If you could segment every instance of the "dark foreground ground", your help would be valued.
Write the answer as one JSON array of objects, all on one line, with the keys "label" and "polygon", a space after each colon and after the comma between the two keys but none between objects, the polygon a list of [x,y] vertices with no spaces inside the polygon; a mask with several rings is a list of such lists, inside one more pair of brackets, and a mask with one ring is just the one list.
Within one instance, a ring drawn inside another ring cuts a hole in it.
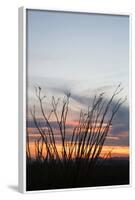
[{"label": "dark foreground ground", "polygon": [[57,161],[42,162],[34,161],[34,160],[30,162],[27,160],[27,182],[26,187],[27,185],[27,191],[39,190],[58,189],[72,188],[83,187],[106,186],[121,185],[125,185],[129,184],[129,159],[124,159],[113,158],[104,161],[101,158],[95,167],[89,164],[85,160],[81,160],[75,161],[72,160],[67,163],[63,161],[62,163],[61,163]]}]

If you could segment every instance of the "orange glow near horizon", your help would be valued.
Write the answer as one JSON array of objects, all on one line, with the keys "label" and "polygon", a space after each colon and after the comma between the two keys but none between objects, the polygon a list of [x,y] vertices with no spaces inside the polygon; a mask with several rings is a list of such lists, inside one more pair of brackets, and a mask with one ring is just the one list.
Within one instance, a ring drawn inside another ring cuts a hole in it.
[{"label": "orange glow near horizon", "polygon": [[[113,157],[129,157],[129,147],[127,146],[117,145],[116,146],[115,142],[120,140],[120,138],[126,137],[128,136],[128,132],[124,131],[126,132],[122,132],[120,135],[118,134],[114,136],[110,134],[107,135],[106,140],[109,141],[109,145],[104,145],[101,152],[100,157],[104,157],[106,155],[110,152],[110,156]],[[27,129],[29,137],[29,142],[30,152],[32,157],[35,157],[36,153],[35,152],[35,140],[36,140],[41,136],[35,127],[28,127]],[[60,141],[61,143],[61,138],[60,134],[58,130],[58,128],[54,128],[54,134],[56,141],[57,149],[60,155],[61,153],[61,146]],[[67,127],[67,134],[70,137],[73,132],[73,128],[77,126],[78,125],[78,121],[67,121],[66,124],[67,126],[71,126],[72,127]],[[94,131],[91,132],[97,133],[96,132],[99,125],[97,123],[97,126]],[[104,122],[103,127],[103,129],[106,125]],[[45,150],[43,150],[44,155],[46,154]],[[47,128],[43,127],[41,127],[45,130]],[[109,128],[112,129],[112,127]],[[113,145],[114,143],[115,145]],[[101,131],[102,133],[102,130]]]},{"label": "orange glow near horizon", "polygon": [[[110,156],[113,157],[129,157],[129,147],[127,146],[103,146],[102,151],[100,155],[100,157],[105,157],[110,151]],[[30,142],[29,144],[31,156],[34,158],[36,154],[35,153],[35,142]],[[61,144],[56,144],[58,152],[61,152]],[[45,150],[43,150],[44,154],[45,156]]]}]

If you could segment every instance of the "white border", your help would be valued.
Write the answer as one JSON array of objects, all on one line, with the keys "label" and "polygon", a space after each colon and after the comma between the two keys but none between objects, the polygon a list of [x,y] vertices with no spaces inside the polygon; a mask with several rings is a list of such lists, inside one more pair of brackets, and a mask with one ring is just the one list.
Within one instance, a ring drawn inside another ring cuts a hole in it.
[{"label": "white border", "polygon": [[19,148],[18,149],[18,168],[19,166],[18,175],[19,191],[22,193],[26,192],[26,8],[25,10],[22,6],[21,8],[19,8],[19,50],[19,71],[18,69],[19,75],[19,92],[18,90],[19,96],[19,135],[18,140],[19,138],[18,144]]},{"label": "white border", "polygon": [[[70,191],[98,189],[102,189],[117,188],[121,187],[125,188],[133,186],[132,185],[132,144],[132,134],[131,136],[132,121],[131,123],[132,116],[131,112],[132,108],[132,93],[131,95],[132,87],[132,61],[131,63],[132,55],[132,47],[131,43],[132,39],[132,13],[126,12],[113,12],[95,11],[88,9],[89,10],[79,9],[59,9],[49,8],[29,7],[20,7],[19,10],[19,64],[19,92],[18,90],[19,96],[19,135],[18,140],[19,138],[18,145],[18,165],[19,169],[18,172],[18,176],[19,192],[24,193],[34,193],[53,192]],[[130,183],[126,185],[103,186],[94,187],[74,188],[46,190],[26,191],[26,11],[27,9],[36,10],[46,11],[67,12],[93,14],[115,15],[128,16],[129,16],[129,107],[130,115],[129,134],[129,138],[130,166]]]},{"label": "white border", "polygon": [[133,143],[132,142],[132,30],[133,16],[131,13],[129,16],[129,156],[130,164],[129,162],[130,166],[130,185],[133,186],[132,171],[132,160],[133,162],[132,147]]}]

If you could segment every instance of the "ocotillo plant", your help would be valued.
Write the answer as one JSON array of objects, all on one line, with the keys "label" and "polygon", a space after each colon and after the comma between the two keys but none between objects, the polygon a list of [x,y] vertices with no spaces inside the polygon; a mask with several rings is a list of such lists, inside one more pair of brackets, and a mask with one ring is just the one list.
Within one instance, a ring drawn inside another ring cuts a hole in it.
[{"label": "ocotillo plant", "polygon": [[[32,118],[34,122],[36,128],[39,134],[39,138],[35,141],[35,145],[36,159],[41,160],[58,160],[61,162],[65,161],[67,162],[72,159],[74,160],[85,159],[88,163],[89,166],[94,166],[101,154],[107,135],[112,124],[113,120],[121,105],[125,102],[126,98],[120,98],[116,100],[116,96],[122,91],[121,85],[118,86],[108,101],[104,99],[104,93],[102,93],[97,96],[95,95],[91,106],[89,105],[86,112],[81,110],[79,118],[77,125],[73,128],[72,133],[69,137],[66,124],[68,118],[70,98],[72,98],[71,94],[69,93],[66,94],[62,102],[61,112],[58,112],[58,108],[61,104],[60,98],[56,99],[53,95],[51,103],[51,109],[48,115],[45,111],[43,104],[44,98],[45,100],[45,95],[42,95],[42,91],[41,87],[35,87],[36,96],[38,100],[43,123],[45,125],[41,126],[39,125],[37,116],[36,115],[36,109],[35,105],[31,111]],[[55,118],[55,122],[57,125],[60,138],[60,145],[61,149],[59,151],[56,142],[55,131],[51,123],[51,117]],[[28,133],[27,136],[27,157],[31,158],[30,151]],[[68,134],[68,140],[66,139]]]}]

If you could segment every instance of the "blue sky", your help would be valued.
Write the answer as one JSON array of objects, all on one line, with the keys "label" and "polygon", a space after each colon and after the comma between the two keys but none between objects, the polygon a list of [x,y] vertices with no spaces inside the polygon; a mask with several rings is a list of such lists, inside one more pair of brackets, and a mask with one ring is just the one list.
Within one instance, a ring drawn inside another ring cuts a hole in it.
[{"label": "blue sky", "polygon": [[[34,92],[34,85],[40,85],[46,93],[48,98],[48,109],[52,94],[59,98],[67,91],[71,91],[71,108],[74,112],[71,117],[76,117],[75,113],[80,112],[80,108],[84,108],[87,107],[87,98],[97,93],[104,91],[106,96],[104,97],[108,99],[118,84],[121,83],[124,89],[120,95],[123,97],[127,96],[128,99],[128,91],[129,59],[129,16],[95,14],[48,11],[34,10],[27,10],[27,54],[28,100],[28,109],[36,102]],[[114,135],[118,132],[128,132],[129,121],[128,114],[128,100],[127,101],[121,109],[116,120],[114,131]],[[128,145],[128,134],[126,134],[126,138],[124,138],[123,144]],[[122,144],[122,138],[120,142]]]},{"label": "blue sky", "polygon": [[129,17],[127,16],[88,14],[73,13],[40,11],[34,10],[27,10],[28,22],[28,46],[27,50],[28,56],[28,73],[30,86],[37,83],[52,87],[60,87],[61,83],[66,88],[70,90],[74,90],[77,92],[82,92],[89,89],[95,89],[104,86],[115,86],[121,82],[125,89],[126,94],[128,91],[128,75],[129,53]]}]

